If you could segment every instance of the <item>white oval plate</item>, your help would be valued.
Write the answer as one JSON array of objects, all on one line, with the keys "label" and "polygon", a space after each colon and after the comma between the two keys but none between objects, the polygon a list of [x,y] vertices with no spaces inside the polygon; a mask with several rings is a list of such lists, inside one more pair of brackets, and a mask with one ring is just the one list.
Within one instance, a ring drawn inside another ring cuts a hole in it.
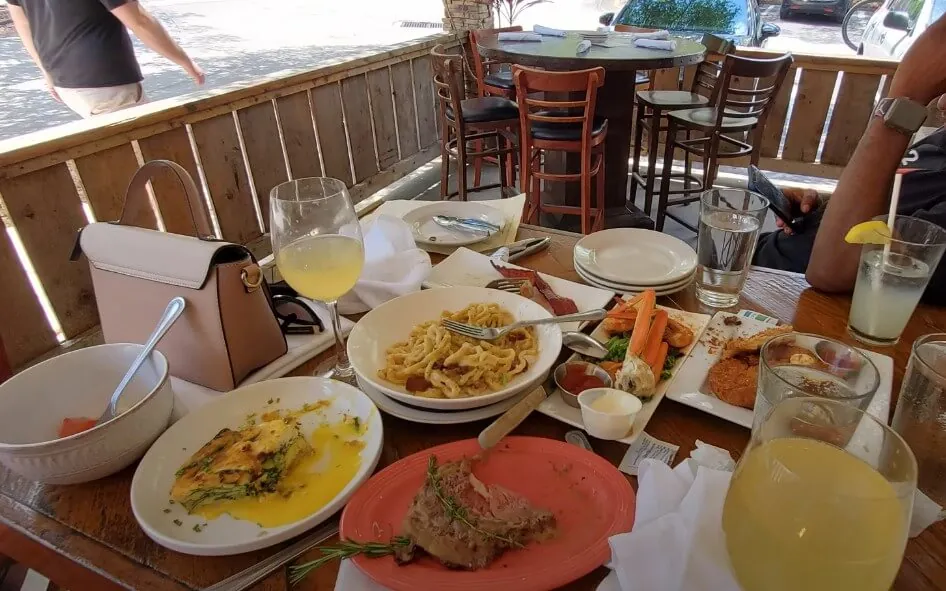
[{"label": "white oval plate", "polygon": [[369,312],[356,324],[348,339],[347,349],[351,363],[358,377],[376,389],[400,402],[416,407],[444,410],[465,410],[494,404],[517,394],[539,377],[548,374],[561,351],[562,333],[558,325],[545,325],[536,327],[539,351],[538,359],[526,371],[512,379],[505,388],[486,395],[454,399],[436,399],[413,396],[405,388],[378,378],[378,371],[385,366],[387,349],[395,343],[407,340],[411,330],[417,325],[430,320],[439,319],[443,310],[458,311],[473,303],[496,303],[510,312],[516,321],[550,318],[551,314],[535,302],[517,294],[477,287],[449,287],[414,292],[387,302]]},{"label": "white oval plate", "polygon": [[661,286],[651,287],[620,285],[598,278],[591,276],[576,263],[574,266],[576,272],[584,281],[590,285],[604,289],[610,289],[622,294],[636,294],[648,289],[654,289],[657,296],[664,296],[673,294],[686,288],[693,280],[696,275],[691,275],[680,282],[671,286]]},{"label": "white oval plate", "polygon": [[470,218],[490,222],[502,228],[505,224],[505,218],[503,212],[495,208],[475,202],[464,202],[445,201],[433,203],[430,205],[418,208],[404,215],[403,219],[410,226],[416,241],[428,244],[446,246],[460,246],[473,244],[487,240],[492,234],[469,231],[457,228],[447,228],[436,224],[433,220],[434,215],[443,215],[461,218]]},{"label": "white oval plate", "polygon": [[648,286],[662,285],[683,279],[696,269],[697,255],[691,247],[679,239],[659,232],[635,228],[614,228],[593,233],[581,239],[575,246],[574,257],[589,274],[615,283]]},{"label": "white oval plate", "polygon": [[[163,434],[148,451],[136,469],[131,488],[131,505],[138,523],[150,538],[171,550],[196,555],[212,556],[238,554],[274,545],[316,527],[340,509],[355,491],[372,473],[380,456],[383,439],[383,430],[380,413],[368,396],[354,387],[337,381],[314,377],[290,377],[257,383],[231,392],[186,415]],[[355,476],[333,500],[304,519],[287,525],[262,529],[255,523],[224,515],[209,521],[197,515],[189,515],[180,504],[169,504],[169,493],[177,470],[202,446],[224,428],[238,429],[250,414],[279,409],[298,410],[306,403],[312,404],[322,400],[330,400],[331,405],[322,410],[301,415],[301,429],[308,436],[321,422],[341,420],[343,414],[357,417],[368,426],[361,438],[366,443],[361,453],[361,465]],[[200,532],[193,531],[194,524],[205,524]],[[279,403],[268,404],[269,400],[279,398]],[[183,523],[179,526],[174,523],[175,518]]]}]

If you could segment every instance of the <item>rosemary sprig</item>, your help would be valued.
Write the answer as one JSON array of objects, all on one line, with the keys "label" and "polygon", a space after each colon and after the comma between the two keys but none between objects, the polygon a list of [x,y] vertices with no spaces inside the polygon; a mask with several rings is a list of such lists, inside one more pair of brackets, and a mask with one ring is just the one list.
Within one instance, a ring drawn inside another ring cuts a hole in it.
[{"label": "rosemary sprig", "polygon": [[290,584],[294,586],[306,578],[309,573],[330,561],[337,559],[348,559],[358,555],[362,555],[372,558],[383,557],[392,554],[399,548],[408,546],[412,543],[411,539],[401,536],[395,536],[388,543],[372,542],[358,542],[350,540],[342,540],[337,546],[327,546],[315,547],[323,554],[320,558],[298,565],[289,567]]},{"label": "rosemary sprig", "polygon": [[507,544],[513,547],[523,547],[521,544],[509,538],[490,532],[484,530],[476,526],[469,518],[465,507],[461,505],[451,496],[444,493],[442,487],[436,459],[432,454],[428,459],[427,476],[427,480],[431,487],[435,495],[441,502],[447,514],[451,519],[459,522],[465,525],[471,529],[487,537]]}]

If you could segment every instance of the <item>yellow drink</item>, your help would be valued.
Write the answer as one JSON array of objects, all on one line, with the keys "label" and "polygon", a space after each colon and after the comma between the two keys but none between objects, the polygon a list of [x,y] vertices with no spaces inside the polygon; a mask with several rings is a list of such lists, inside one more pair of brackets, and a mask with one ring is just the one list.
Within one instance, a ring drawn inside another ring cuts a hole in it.
[{"label": "yellow drink", "polygon": [[731,561],[738,580],[744,591],[887,591],[894,580],[903,555],[907,532],[905,512],[910,504],[900,502],[892,485],[868,464],[827,443],[799,438],[773,439],[750,451],[735,473],[725,502],[722,522]]},{"label": "yellow drink", "polygon": [[355,238],[339,235],[326,235],[309,237],[291,243],[278,252],[276,262],[281,275],[289,285],[303,296],[316,300],[328,302],[335,301],[351,289],[359,278],[364,262],[364,254],[361,242]]}]

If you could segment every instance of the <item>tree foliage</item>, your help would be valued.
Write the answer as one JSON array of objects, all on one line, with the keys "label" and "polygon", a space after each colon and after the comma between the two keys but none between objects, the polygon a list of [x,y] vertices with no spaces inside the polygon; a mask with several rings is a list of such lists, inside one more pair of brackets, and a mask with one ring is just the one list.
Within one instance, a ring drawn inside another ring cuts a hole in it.
[{"label": "tree foliage", "polygon": [[739,11],[737,5],[727,0],[633,0],[619,15],[618,22],[625,24],[648,28],[674,30],[684,30],[731,33]]}]

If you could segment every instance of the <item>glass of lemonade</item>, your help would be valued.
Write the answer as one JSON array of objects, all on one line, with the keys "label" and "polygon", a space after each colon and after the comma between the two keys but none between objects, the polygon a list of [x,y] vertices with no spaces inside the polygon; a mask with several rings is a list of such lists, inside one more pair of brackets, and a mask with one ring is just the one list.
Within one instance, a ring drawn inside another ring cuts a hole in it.
[{"label": "glass of lemonade", "polygon": [[336,340],[336,357],[333,363],[334,368],[325,376],[352,382],[354,374],[348,358],[341,330],[336,303],[339,298],[354,287],[361,273],[364,262],[364,248],[361,228],[345,184],[340,180],[329,178],[304,178],[280,184],[272,189],[270,197],[270,231],[277,267],[283,279],[302,296],[323,302],[329,307]]},{"label": "glass of lemonade", "polygon": [[698,265],[696,283],[696,296],[706,306],[724,308],[735,306],[738,302],[756,246],[759,231],[764,221],[769,202],[765,197],[746,190],[736,189],[712,189],[702,193],[700,217],[698,232]]},{"label": "glass of lemonade", "polygon": [[897,575],[907,540],[917,476],[917,463],[907,443],[886,424],[843,402],[818,398],[792,398],[782,401],[754,434],[735,471],[723,507],[722,525],[733,571],[743,591],[888,591]]},{"label": "glass of lemonade", "polygon": [[[859,341],[874,345],[892,345],[898,342],[946,248],[946,231],[935,224],[915,217],[897,215],[889,245],[865,244],[862,250],[848,322],[848,332]],[[886,221],[882,215],[874,220]]]},{"label": "glass of lemonade", "polygon": [[759,355],[758,384],[753,413],[753,433],[758,430],[774,407],[784,399],[792,397],[817,397],[837,400],[866,412],[880,384],[879,370],[869,357],[859,350],[841,342],[818,335],[793,332],[773,337],[764,344]]}]

